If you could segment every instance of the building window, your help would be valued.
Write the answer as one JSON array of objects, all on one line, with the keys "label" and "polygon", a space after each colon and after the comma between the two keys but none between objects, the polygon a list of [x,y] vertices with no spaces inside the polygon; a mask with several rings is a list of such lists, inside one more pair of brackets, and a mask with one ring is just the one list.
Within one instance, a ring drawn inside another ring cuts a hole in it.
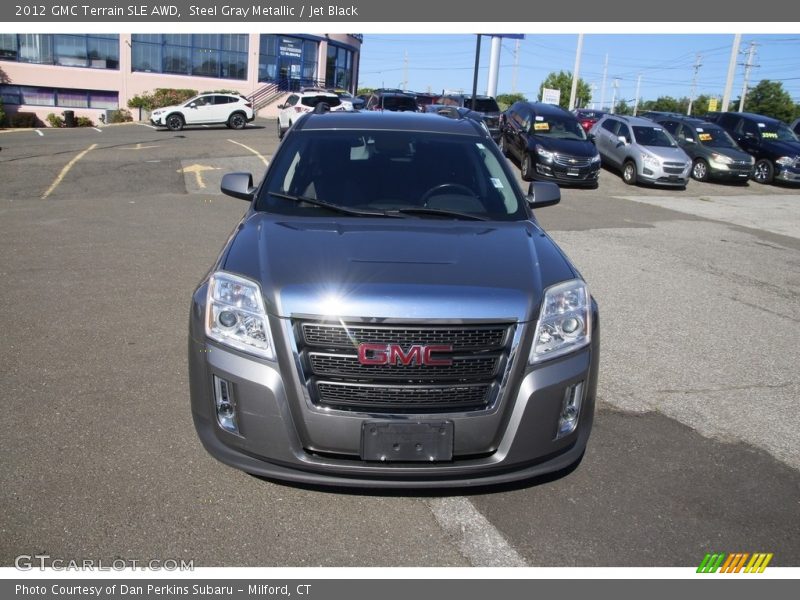
[{"label": "building window", "polygon": [[102,69],[119,69],[119,35],[104,35],[1,34],[0,39],[0,60],[8,60],[38,64],[53,64],[63,66],[72,66]]},{"label": "building window", "polygon": [[259,81],[275,82],[285,86],[289,89],[297,89],[303,85],[316,85],[318,42],[297,37],[283,35],[261,34],[260,39],[259,62]]},{"label": "building window", "polygon": [[24,86],[1,85],[0,90],[0,97],[5,105],[15,105],[50,106],[56,107],[73,108],[117,109],[119,105],[118,93],[113,91],[72,89]]},{"label": "building window", "polygon": [[229,79],[246,80],[247,76],[248,52],[249,39],[245,34],[132,34],[132,71],[165,73]]},{"label": "building window", "polygon": [[329,43],[327,53],[326,83],[326,87],[346,89],[349,90],[353,79],[353,52],[345,48]]}]

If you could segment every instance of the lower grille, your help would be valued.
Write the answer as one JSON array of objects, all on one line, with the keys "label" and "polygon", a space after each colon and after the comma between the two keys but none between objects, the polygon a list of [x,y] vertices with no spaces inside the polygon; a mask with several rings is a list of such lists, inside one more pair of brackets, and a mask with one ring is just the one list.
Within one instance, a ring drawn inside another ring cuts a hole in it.
[{"label": "lower grille", "polygon": [[664,172],[670,174],[682,174],[684,169],[685,168],[668,167],[664,167]]},{"label": "lower grille", "polygon": [[370,410],[388,408],[394,411],[401,410],[420,410],[424,411],[439,410],[470,410],[486,407],[489,401],[490,384],[463,386],[392,386],[369,384],[354,384],[330,382],[320,382],[316,385],[320,404],[327,406],[357,408]]}]

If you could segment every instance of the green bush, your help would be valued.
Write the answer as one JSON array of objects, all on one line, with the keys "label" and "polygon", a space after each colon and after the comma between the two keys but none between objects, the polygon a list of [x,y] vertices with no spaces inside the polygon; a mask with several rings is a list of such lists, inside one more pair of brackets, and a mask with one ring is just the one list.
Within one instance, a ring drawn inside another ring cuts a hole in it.
[{"label": "green bush", "polygon": [[76,125],[79,127],[94,127],[94,123],[93,122],[89,117],[79,116],[76,120]]},{"label": "green bush", "polygon": [[64,127],[65,122],[63,118],[59,116],[54,113],[49,113],[46,118],[47,123],[54,128],[59,128]]},{"label": "green bush", "polygon": [[124,109],[120,109],[109,112],[109,123],[119,123],[130,122],[134,120],[129,110]]},{"label": "green bush", "polygon": [[42,125],[35,113],[25,112],[18,112],[11,115],[9,120],[11,128],[32,128]]},{"label": "green bush", "polygon": [[128,100],[127,104],[129,108],[140,108],[149,111],[162,107],[180,104],[197,95],[197,90],[187,89],[157,88],[153,93],[145,92]]}]

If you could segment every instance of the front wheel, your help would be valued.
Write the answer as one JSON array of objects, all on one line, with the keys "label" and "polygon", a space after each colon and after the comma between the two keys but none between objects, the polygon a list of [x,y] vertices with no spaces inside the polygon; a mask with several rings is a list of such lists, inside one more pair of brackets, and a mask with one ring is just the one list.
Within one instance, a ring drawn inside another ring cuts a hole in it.
[{"label": "front wheel", "polygon": [[166,123],[168,129],[172,131],[181,131],[184,126],[184,121],[181,115],[177,114],[172,114],[167,118]]},{"label": "front wheel", "polygon": [[629,185],[635,185],[637,181],[636,167],[633,161],[627,161],[623,166],[622,177],[624,182]]},{"label": "front wheel", "polygon": [[525,154],[522,162],[521,169],[521,176],[524,181],[533,181],[533,175],[532,171],[533,169],[532,164],[532,160],[530,154]]},{"label": "front wheel", "polygon": [[501,134],[499,141],[499,146],[501,151],[504,156],[509,157],[509,152],[506,140],[505,139],[505,135]]},{"label": "front wheel", "polygon": [[703,182],[707,181],[709,178],[709,169],[708,165],[705,160],[699,158],[694,161],[692,169],[692,177],[697,180]]},{"label": "front wheel", "polygon": [[245,116],[241,113],[235,113],[231,115],[228,121],[228,126],[233,129],[242,129],[246,126],[247,122]]},{"label": "front wheel", "polygon": [[773,182],[774,176],[774,168],[770,160],[762,159],[756,163],[753,175],[753,179],[757,182],[763,184],[769,184]]}]

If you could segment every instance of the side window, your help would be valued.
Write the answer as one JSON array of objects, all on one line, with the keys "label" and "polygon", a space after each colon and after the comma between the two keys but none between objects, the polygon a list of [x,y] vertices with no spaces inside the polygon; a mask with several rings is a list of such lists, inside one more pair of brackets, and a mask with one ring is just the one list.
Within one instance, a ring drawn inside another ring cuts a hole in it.
[{"label": "side window", "polygon": [[753,136],[758,139],[759,135],[759,129],[755,123],[749,120],[741,119],[743,125],[742,128],[745,136]]},{"label": "side window", "polygon": [[630,129],[626,124],[619,122],[618,136],[624,136],[627,143],[632,143],[632,137]]},{"label": "side window", "polygon": [[293,106],[297,103],[298,99],[298,95],[290,95],[285,104],[288,106]]},{"label": "side window", "polygon": [[618,122],[612,119],[606,119],[602,122],[601,127],[606,130],[613,134],[615,134]]},{"label": "side window", "polygon": [[671,134],[676,137],[682,134],[678,133],[682,131],[682,126],[675,122],[671,121],[665,121],[658,123]]},{"label": "side window", "polygon": [[227,104],[230,103],[235,102],[235,98],[228,96],[217,95],[215,96],[214,97],[214,104],[217,105]]}]

